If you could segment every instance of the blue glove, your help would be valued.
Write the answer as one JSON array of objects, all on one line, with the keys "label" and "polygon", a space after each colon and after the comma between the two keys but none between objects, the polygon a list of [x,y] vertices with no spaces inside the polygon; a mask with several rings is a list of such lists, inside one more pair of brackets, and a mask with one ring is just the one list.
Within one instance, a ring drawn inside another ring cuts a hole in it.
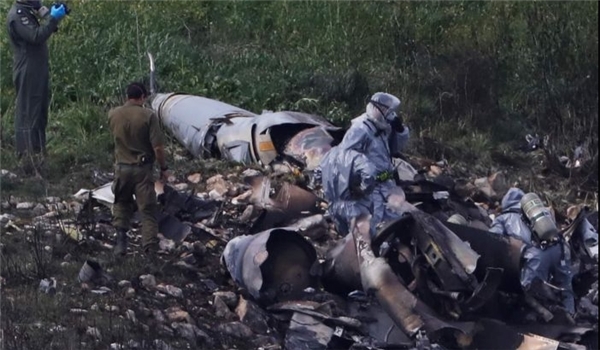
[{"label": "blue glove", "polygon": [[66,11],[64,5],[61,4],[58,8],[56,5],[52,5],[50,15],[54,18],[58,20],[60,20],[66,15]]}]

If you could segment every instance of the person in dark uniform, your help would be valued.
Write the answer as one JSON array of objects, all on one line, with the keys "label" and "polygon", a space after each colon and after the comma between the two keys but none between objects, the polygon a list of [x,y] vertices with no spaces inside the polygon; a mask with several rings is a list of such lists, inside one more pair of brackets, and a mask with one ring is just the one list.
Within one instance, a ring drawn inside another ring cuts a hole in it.
[{"label": "person in dark uniform", "polygon": [[113,225],[117,231],[117,243],[115,249],[116,254],[125,255],[127,248],[127,232],[130,227],[130,220],[135,210],[136,203],[141,215],[142,246],[146,253],[155,253],[158,249],[158,225],[157,221],[158,207],[154,186],[153,165],[156,161],[160,165],[161,176],[164,181],[168,181],[171,175],[166,164],[162,132],[157,115],[151,110],[142,106],[148,94],[144,85],[139,83],[131,83],[127,88],[127,102],[122,106],[109,110],[109,127],[114,139],[115,174],[112,189],[114,194]]},{"label": "person in dark uniform", "polygon": [[59,22],[66,16],[66,9],[64,5],[57,6],[53,5],[50,11],[49,17],[45,24],[41,24],[40,20],[47,15],[48,9],[42,6],[41,0],[17,0],[10,9],[7,19],[8,32],[13,52],[13,80],[16,92],[15,130],[17,155],[21,159],[27,155],[43,158],[45,153],[46,141],[45,133],[48,117],[48,111],[50,98],[49,77],[49,59],[47,41],[52,34],[57,30]]}]

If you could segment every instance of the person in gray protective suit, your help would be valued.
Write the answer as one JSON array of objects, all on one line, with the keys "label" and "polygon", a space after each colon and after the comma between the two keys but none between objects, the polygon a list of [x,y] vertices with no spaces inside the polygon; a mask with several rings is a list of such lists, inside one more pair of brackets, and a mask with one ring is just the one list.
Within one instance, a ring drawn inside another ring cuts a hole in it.
[{"label": "person in gray protective suit", "polygon": [[398,156],[406,144],[409,138],[409,128],[404,125],[399,113],[401,101],[395,96],[387,93],[379,92],[373,95],[366,107],[366,113],[352,120],[352,124],[338,147],[358,152],[364,155],[371,162],[376,174],[376,183],[369,197],[372,202],[372,219],[371,226],[374,233],[377,225],[381,223],[398,217],[398,214],[386,207],[388,197],[392,194],[404,195],[403,191],[395,182],[395,171],[391,158]]},{"label": "person in gray protective suit", "polygon": [[353,150],[346,150],[337,146],[331,149],[322,159],[319,166],[315,171],[315,180],[322,182],[324,197],[329,202],[328,212],[332,219],[338,232],[343,235],[350,233],[350,222],[352,218],[372,213],[372,202],[369,197],[376,183],[376,173],[374,165],[365,155]]},{"label": "person in gray protective suit", "polygon": [[41,0],[17,0],[9,11],[7,18],[7,29],[13,53],[13,80],[16,92],[15,129],[17,155],[21,158],[26,154],[35,155],[44,155],[46,145],[46,127],[48,119],[48,111],[50,99],[49,76],[49,58],[47,42],[51,35],[56,32],[59,23],[66,14],[65,5],[53,5],[44,24],[39,23],[49,10],[42,6]]},{"label": "person in gray protective suit", "polygon": [[524,242],[526,246],[523,258],[524,262],[521,268],[521,275],[520,282],[525,294],[535,294],[547,299],[554,298],[545,284],[538,282],[548,282],[562,289],[562,304],[569,313],[574,314],[575,310],[574,294],[572,286],[572,277],[570,251],[564,240],[560,239],[552,243],[542,244],[525,220],[521,206],[521,200],[525,193],[520,189],[512,187],[502,199],[502,213],[495,218],[491,226],[490,231],[495,233],[512,236]]}]

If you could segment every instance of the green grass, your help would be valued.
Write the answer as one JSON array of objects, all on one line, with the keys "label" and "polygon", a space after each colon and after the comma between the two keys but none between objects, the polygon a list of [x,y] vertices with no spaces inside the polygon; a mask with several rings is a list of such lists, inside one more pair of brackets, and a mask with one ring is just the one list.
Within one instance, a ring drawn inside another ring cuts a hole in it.
[{"label": "green grass", "polygon": [[[598,4],[594,2],[415,2],[369,1],[354,2],[328,1],[205,1],[93,1],[73,0],[68,3],[74,9],[50,41],[52,101],[49,129],[49,149],[57,171],[67,174],[84,164],[107,165],[112,154],[105,122],[108,109],[122,102],[124,86],[132,80],[145,80],[147,76],[146,50],[156,57],[158,80],[161,91],[183,91],[225,101],[252,111],[290,109],[319,114],[342,126],[362,111],[370,94],[384,89],[402,98],[405,118],[416,134],[429,133],[455,147],[464,149],[470,159],[487,160],[490,156],[484,153],[504,144],[513,144],[530,132],[551,134],[558,150],[571,150],[579,138],[589,140],[589,150],[597,150],[598,106]],[[0,95],[2,167],[13,167],[12,115],[14,111],[14,90],[12,86],[11,57],[5,26],[0,29]],[[5,13],[12,2],[2,1],[0,11]]]}]

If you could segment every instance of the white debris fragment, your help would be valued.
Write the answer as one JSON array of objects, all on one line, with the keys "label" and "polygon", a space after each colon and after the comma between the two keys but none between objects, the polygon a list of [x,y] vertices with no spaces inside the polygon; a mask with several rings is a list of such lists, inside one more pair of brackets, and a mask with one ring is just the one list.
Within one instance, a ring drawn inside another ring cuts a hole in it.
[{"label": "white debris fragment", "polygon": [[168,285],[160,284],[156,286],[156,289],[161,292],[172,296],[178,298],[183,298],[183,292],[180,288],[170,285]]},{"label": "white debris fragment", "polygon": [[202,178],[201,174],[197,173],[196,173],[189,175],[187,178],[187,180],[191,183],[195,184],[199,183],[202,179]]},{"label": "white debris fragment", "polygon": [[138,324],[136,323],[138,322],[134,311],[130,309],[129,309],[125,311],[126,317],[126,318],[134,324]]},{"label": "white debris fragment", "polygon": [[227,193],[229,187],[227,182],[221,174],[219,174],[210,178],[206,181],[207,189],[207,190],[212,191],[210,190],[215,190],[221,195],[225,195],[225,193]]},{"label": "white debris fragment", "polygon": [[18,176],[15,174],[7,170],[3,169],[1,169],[0,172],[0,178],[3,179],[8,179],[13,180],[17,178]]},{"label": "white debris fragment", "polygon": [[118,282],[118,287],[122,288],[126,288],[131,287],[132,284],[131,283],[129,280],[122,280]]},{"label": "white debris fragment", "polygon": [[252,190],[249,190],[232,199],[231,203],[235,205],[244,204],[248,203],[250,198],[252,195]]},{"label": "white debris fragment", "polygon": [[135,293],[135,289],[134,289],[130,287],[130,288],[127,289],[125,293],[125,297],[128,299],[130,299],[134,297],[136,292]]},{"label": "white debris fragment", "polygon": [[29,210],[34,208],[36,204],[31,202],[21,202],[16,205],[16,209],[23,210]]},{"label": "white debris fragment", "polygon": [[97,328],[93,327],[88,327],[86,331],[86,335],[87,335],[98,341],[102,340],[102,337],[100,332]]},{"label": "white debris fragment", "polygon": [[223,201],[224,198],[222,194],[221,194],[216,190],[212,189],[208,194],[208,197],[213,200],[218,201]]},{"label": "white debris fragment", "polygon": [[172,186],[178,191],[184,191],[188,189],[189,187],[187,183],[179,183]]},{"label": "white debris fragment", "polygon": [[39,288],[40,291],[47,294],[52,295],[56,293],[56,288],[57,282],[56,284],[56,279],[52,277],[52,278],[48,279],[44,279],[40,281]]},{"label": "white debris fragment", "polygon": [[82,314],[87,314],[88,312],[87,310],[79,308],[72,308],[71,310],[70,308],[70,313],[75,314],[81,315]]},{"label": "white debris fragment", "polygon": [[153,275],[147,274],[146,275],[142,275],[139,277],[142,285],[145,288],[149,290],[151,290],[155,288],[157,283],[155,278]]},{"label": "white debris fragment", "polygon": [[15,220],[16,217],[14,215],[6,213],[0,215],[0,222],[1,224],[5,224],[11,221]]},{"label": "white debris fragment", "polygon": [[167,252],[173,251],[175,249],[176,245],[174,241],[170,239],[160,239],[159,244],[160,251],[161,250]]}]

